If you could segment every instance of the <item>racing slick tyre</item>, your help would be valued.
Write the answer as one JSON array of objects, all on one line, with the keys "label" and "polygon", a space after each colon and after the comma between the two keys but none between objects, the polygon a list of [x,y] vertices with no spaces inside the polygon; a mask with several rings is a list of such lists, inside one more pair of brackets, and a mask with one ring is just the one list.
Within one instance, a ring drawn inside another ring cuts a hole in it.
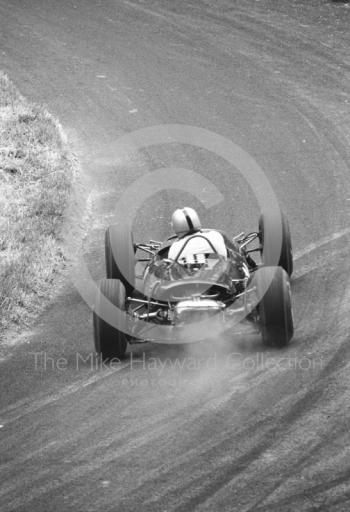
[{"label": "racing slick tyre", "polygon": [[95,348],[96,352],[102,355],[103,360],[109,360],[115,358],[122,359],[125,353],[127,346],[127,335],[110,324],[101,318],[98,313],[102,311],[103,307],[102,300],[102,296],[119,309],[125,312],[125,300],[126,296],[124,284],[119,280],[108,279],[104,279],[100,281],[93,314],[94,340]]},{"label": "racing slick tyre", "polygon": [[264,344],[277,347],[283,347],[287,345],[292,338],[294,332],[292,310],[290,284],[288,275],[284,269],[280,267],[261,267],[256,272],[254,276],[255,283],[259,296],[262,296],[257,308],[259,313],[261,333]]},{"label": "racing slick tyre", "polygon": [[121,224],[109,226],[106,230],[105,237],[105,251],[106,273],[107,279],[118,279],[122,281],[128,294],[132,292],[135,287],[135,251],[132,234],[130,230],[127,226]]},{"label": "racing slick tyre", "polygon": [[263,264],[267,266],[274,265],[282,267],[286,271],[289,276],[291,276],[293,271],[293,259],[291,237],[288,220],[282,211],[280,215],[273,212],[263,212],[259,219],[259,237],[262,249],[262,258]]}]

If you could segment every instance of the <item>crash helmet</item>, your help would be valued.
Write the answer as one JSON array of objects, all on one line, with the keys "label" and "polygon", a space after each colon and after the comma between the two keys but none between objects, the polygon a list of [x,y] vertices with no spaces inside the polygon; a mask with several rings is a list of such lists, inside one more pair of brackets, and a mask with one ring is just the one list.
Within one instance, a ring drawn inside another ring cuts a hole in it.
[{"label": "crash helmet", "polygon": [[193,209],[189,207],[185,207],[180,209],[175,210],[172,216],[171,224],[174,231],[176,235],[181,236],[201,229],[201,224],[197,212]]}]

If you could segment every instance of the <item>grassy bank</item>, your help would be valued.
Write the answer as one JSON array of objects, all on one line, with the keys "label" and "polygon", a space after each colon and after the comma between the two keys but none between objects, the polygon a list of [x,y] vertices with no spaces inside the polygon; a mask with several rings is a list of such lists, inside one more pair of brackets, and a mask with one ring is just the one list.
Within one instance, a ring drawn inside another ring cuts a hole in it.
[{"label": "grassy bank", "polygon": [[38,314],[47,304],[54,293],[53,288],[54,279],[64,266],[64,256],[60,241],[60,232],[64,212],[70,192],[74,165],[69,153],[65,139],[59,124],[46,110],[25,100],[5,75],[0,74],[0,341],[7,328],[29,325]]}]

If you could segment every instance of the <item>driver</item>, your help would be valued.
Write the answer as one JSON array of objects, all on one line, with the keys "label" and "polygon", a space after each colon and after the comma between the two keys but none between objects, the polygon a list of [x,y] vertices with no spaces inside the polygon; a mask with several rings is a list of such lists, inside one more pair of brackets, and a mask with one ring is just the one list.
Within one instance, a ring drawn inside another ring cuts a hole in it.
[{"label": "driver", "polygon": [[218,254],[227,260],[227,249],[224,237],[221,233],[215,230],[207,229],[202,229],[198,214],[193,208],[185,207],[174,211],[171,222],[176,237],[169,248],[168,257],[173,260],[177,260],[180,263],[188,265],[200,265],[205,263],[207,257],[211,254]]}]

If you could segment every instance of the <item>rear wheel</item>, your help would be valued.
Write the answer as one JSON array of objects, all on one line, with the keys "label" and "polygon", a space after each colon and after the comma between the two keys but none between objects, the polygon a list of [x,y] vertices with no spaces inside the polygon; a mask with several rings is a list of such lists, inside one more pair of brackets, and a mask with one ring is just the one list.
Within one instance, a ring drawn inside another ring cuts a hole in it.
[{"label": "rear wheel", "polygon": [[254,278],[258,293],[262,297],[258,305],[258,309],[261,331],[264,344],[271,346],[282,347],[286,346],[292,338],[294,332],[289,278],[285,270],[280,267],[261,267],[256,272]]},{"label": "rear wheel", "polygon": [[[125,311],[125,288],[123,284],[120,280],[108,279],[104,279],[100,282],[95,304],[95,309],[93,313],[94,340],[96,352],[101,353],[103,360],[115,358],[122,359],[125,353],[127,346],[127,335],[100,317],[104,311],[107,317],[108,304],[103,304],[105,298],[114,306],[120,310]],[[111,313],[108,310],[108,315]]]},{"label": "rear wheel", "polygon": [[259,236],[262,249],[262,260],[264,265],[269,266],[281,266],[291,277],[293,270],[293,259],[291,237],[289,225],[288,221],[283,212],[268,212],[270,211],[262,213],[259,220]]},{"label": "rear wheel", "polygon": [[135,286],[135,251],[133,241],[132,234],[128,227],[119,223],[118,225],[113,225],[108,227],[105,234],[105,249],[106,277],[109,279],[117,279],[121,280],[125,287],[128,294],[132,292]]}]

